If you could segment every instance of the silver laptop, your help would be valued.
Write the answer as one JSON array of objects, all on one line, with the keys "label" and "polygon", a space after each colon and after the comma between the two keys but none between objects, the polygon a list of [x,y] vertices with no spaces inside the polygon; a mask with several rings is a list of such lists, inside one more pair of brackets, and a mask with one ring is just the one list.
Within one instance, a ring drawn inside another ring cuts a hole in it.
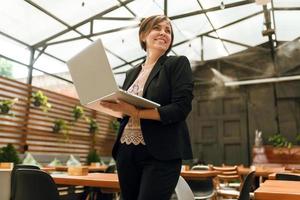
[{"label": "silver laptop", "polygon": [[[129,103],[141,108],[152,108],[159,107],[159,104],[149,100],[141,97],[137,95],[131,94],[119,88],[116,82],[111,68],[103,45],[100,39],[91,44],[69,60],[67,62],[68,67],[77,92],[78,93],[81,104],[93,109],[101,111],[106,112],[100,105],[99,102],[100,100],[112,102],[116,102],[117,99],[122,100]],[[107,113],[112,115],[112,113]]]}]

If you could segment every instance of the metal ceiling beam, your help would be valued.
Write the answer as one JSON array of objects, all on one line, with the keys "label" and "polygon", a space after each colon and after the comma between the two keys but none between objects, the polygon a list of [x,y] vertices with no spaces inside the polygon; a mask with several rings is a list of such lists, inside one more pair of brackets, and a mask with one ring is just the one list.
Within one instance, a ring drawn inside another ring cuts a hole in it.
[{"label": "metal ceiling beam", "polygon": [[126,8],[135,18],[136,16],[136,14],[130,9],[128,7],[125,3],[120,0],[117,1],[120,3],[124,8],[125,6],[125,10]]},{"label": "metal ceiling beam", "polygon": [[99,17],[94,19],[95,20],[106,20],[121,21],[139,21],[139,23],[142,18],[132,17]]},{"label": "metal ceiling beam", "polygon": [[[71,26],[72,29],[75,29],[87,23],[96,18],[104,15],[121,7],[121,5],[117,5],[108,9],[85,20],[75,25]],[[69,30],[70,29],[66,29],[49,37],[33,45],[34,48],[39,48],[37,47],[43,46],[49,41],[68,32]],[[125,5],[135,0],[127,0],[122,3]]]},{"label": "metal ceiling beam", "polygon": [[[216,29],[217,30],[219,30],[227,27],[242,21],[258,15],[263,13],[263,11],[258,11],[260,12],[257,12],[253,14],[247,16],[238,20],[232,22],[222,26]],[[190,41],[200,37],[203,36],[207,35],[215,31],[213,30],[209,31],[208,31],[204,33],[202,33],[186,40],[184,40],[173,45],[173,47],[178,46],[185,43],[190,42]]]},{"label": "metal ceiling beam", "polygon": [[[220,27],[217,29],[215,30],[219,30],[227,27],[237,23],[246,19],[248,19],[255,16],[263,13],[263,11],[258,11],[260,12],[257,12],[253,14],[249,15],[245,17],[230,23]],[[196,37],[190,38],[188,39],[177,43],[172,46],[173,47],[175,47],[185,43],[190,42],[190,41],[200,37],[208,35],[210,33],[215,32],[213,31],[214,30],[210,31],[194,36]],[[128,62],[131,63],[132,63],[144,58],[144,56],[139,58],[138,58],[131,61]],[[126,65],[127,64],[124,64],[117,66],[113,68],[113,70],[116,69],[120,68]]]},{"label": "metal ceiling beam", "polygon": [[0,34],[12,40],[25,46],[29,48],[30,46],[30,45],[24,42],[9,35],[1,31],[0,30]]},{"label": "metal ceiling beam", "polygon": [[259,50],[266,51],[268,51],[268,49],[262,47],[256,46],[252,46],[242,43],[230,40],[224,38],[220,38],[219,36],[219,38],[208,34],[204,36],[209,37],[215,39],[219,39],[226,42],[241,46],[249,48],[255,48]]},{"label": "metal ceiling beam", "polygon": [[[34,3],[29,0],[24,0],[27,2],[38,9],[59,22],[68,27],[68,31],[72,30],[81,35],[81,37],[85,38],[91,41],[93,41],[90,37],[92,36],[87,36],[83,34],[74,28],[74,26],[70,26],[66,23],[44,9],[40,6]],[[107,49],[106,50],[119,59],[125,62],[126,62],[128,61],[124,59],[118,55],[111,51]],[[46,45],[48,44],[45,44],[42,46]]]},{"label": "metal ceiling beam", "polygon": [[[13,37],[9,35],[7,35],[7,34],[0,31],[0,34],[14,41],[23,45],[27,47],[28,49],[32,47],[33,46],[31,46],[28,44]],[[66,62],[52,55],[45,52],[44,53],[44,54],[55,59],[60,61],[64,63]],[[36,49],[36,51],[40,52],[42,50]]]},{"label": "metal ceiling beam", "polygon": [[[221,10],[220,6],[215,6],[217,7],[208,8],[210,9],[205,9],[201,10],[188,13],[172,16],[171,15],[170,19],[173,20],[181,18],[188,17],[196,15],[203,14],[209,12]],[[244,0],[246,1],[234,2],[236,3],[226,4],[226,5],[224,9],[232,8],[235,7],[243,5],[251,4],[255,1],[251,0]]]},{"label": "metal ceiling beam", "polygon": [[52,42],[47,43],[47,46],[55,45],[57,44],[73,41],[83,39],[87,37],[92,37],[106,34],[120,31],[133,28],[139,27],[138,23],[137,25],[131,25],[123,27],[112,29],[109,30],[96,33],[93,33],[88,35],[66,39],[58,41]]},{"label": "metal ceiling beam", "polygon": [[164,15],[167,16],[168,16],[168,0],[164,0]]},{"label": "metal ceiling beam", "polygon": [[3,58],[10,61],[24,66],[29,67],[29,65],[16,60],[8,57],[1,54],[0,53],[0,58]]},{"label": "metal ceiling beam", "polygon": [[[220,38],[218,33],[216,29],[208,16],[206,12],[204,14],[208,21],[211,26],[216,34],[217,34],[218,39]],[[222,40],[220,40],[222,44],[223,47],[229,56],[230,53],[226,46]],[[201,4],[199,0],[197,0],[198,4],[203,11],[203,6]]]},{"label": "metal ceiling beam", "polygon": [[[92,41],[91,39],[87,37],[83,34],[71,26],[69,25],[65,22],[51,13],[46,10],[37,4],[33,2],[30,0],[24,0],[32,6],[36,8],[45,14],[49,16],[65,26],[66,26],[68,31],[72,30],[77,33],[89,40]],[[36,48],[35,44],[33,47]]]},{"label": "metal ceiling beam", "polygon": [[39,53],[37,57],[33,60],[33,65],[38,59],[44,52],[47,47],[48,46],[44,46],[43,48]]}]

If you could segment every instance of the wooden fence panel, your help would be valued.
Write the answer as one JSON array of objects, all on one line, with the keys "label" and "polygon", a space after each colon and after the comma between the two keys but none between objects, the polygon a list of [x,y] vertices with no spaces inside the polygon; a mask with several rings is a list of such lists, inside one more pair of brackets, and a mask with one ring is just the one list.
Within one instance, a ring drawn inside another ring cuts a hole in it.
[{"label": "wooden fence panel", "polygon": [[[84,107],[84,116],[75,122],[72,111],[75,106],[80,104],[77,99],[40,88],[29,85],[6,78],[0,77],[0,100],[18,98],[18,100],[13,106],[9,115],[5,114],[0,114],[0,148],[10,142],[22,153],[27,149],[28,152],[51,154],[72,154],[80,156],[82,162],[84,162],[90,149],[95,148],[99,152],[101,156],[110,156],[112,146],[116,136],[109,123],[114,119],[107,115],[92,110],[88,108]],[[48,97],[48,101],[52,106],[47,112],[43,112],[41,108],[33,105],[31,98],[32,93],[41,90]],[[68,126],[68,130],[65,134],[53,132],[54,121],[57,119],[62,119],[66,121]],[[89,125],[85,118],[94,118],[99,126],[98,131],[94,134],[89,133]]]}]

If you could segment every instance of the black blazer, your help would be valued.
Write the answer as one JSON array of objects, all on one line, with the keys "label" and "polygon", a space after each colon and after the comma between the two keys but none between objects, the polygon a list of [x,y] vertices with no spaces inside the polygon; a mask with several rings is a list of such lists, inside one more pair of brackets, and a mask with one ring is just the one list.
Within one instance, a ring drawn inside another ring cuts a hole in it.
[{"label": "black blazer", "polygon": [[[190,140],[187,125],[185,120],[192,108],[191,104],[193,97],[192,93],[193,89],[192,73],[189,61],[186,57],[168,56],[163,55],[159,59],[152,70],[145,84],[143,92],[143,97],[158,103],[161,105],[158,109],[161,119],[161,121],[145,119],[141,119],[141,128],[144,140],[150,154],[157,159],[161,160],[182,159],[192,159],[192,154]],[[129,88],[137,77],[141,69],[141,65],[126,72],[126,78],[122,88],[126,90]],[[124,128],[128,121],[129,117],[125,117],[120,120],[120,127],[116,141],[114,145],[112,154],[115,159],[116,157],[120,141]]]}]

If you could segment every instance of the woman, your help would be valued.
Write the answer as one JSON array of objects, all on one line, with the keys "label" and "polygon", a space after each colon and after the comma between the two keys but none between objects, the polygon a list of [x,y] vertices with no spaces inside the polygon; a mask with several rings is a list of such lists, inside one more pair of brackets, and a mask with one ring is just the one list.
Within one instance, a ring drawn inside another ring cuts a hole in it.
[{"label": "woman", "polygon": [[124,200],[169,200],[176,186],[181,170],[182,159],[191,159],[192,155],[190,141],[187,126],[185,120],[191,110],[191,103],[193,96],[192,92],[193,88],[192,74],[189,62],[187,58],[183,56],[167,56],[173,41],[173,31],[170,20],[166,16],[160,15],[156,15],[143,20],[140,26],[139,33],[139,37],[141,46],[147,53],[146,60],[140,65],[128,71],[124,82],[123,89],[158,103],[162,105],[156,109],[142,109],[121,101],[115,103],[101,102],[101,105],[112,110],[123,113],[123,117],[120,121],[120,127],[117,139],[113,149],[113,156],[116,161],[121,191]]}]

